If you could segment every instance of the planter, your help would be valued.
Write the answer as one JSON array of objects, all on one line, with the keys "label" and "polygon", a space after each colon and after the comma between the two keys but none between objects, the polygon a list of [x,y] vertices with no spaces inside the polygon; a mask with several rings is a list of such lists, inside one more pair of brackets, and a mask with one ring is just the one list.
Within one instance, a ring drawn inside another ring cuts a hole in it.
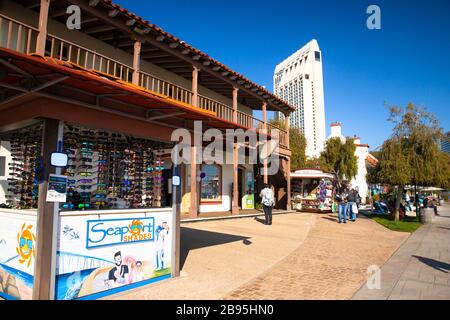
[{"label": "planter", "polygon": [[434,209],[432,208],[421,208],[419,218],[421,223],[426,224],[432,223],[435,214],[434,213]]}]

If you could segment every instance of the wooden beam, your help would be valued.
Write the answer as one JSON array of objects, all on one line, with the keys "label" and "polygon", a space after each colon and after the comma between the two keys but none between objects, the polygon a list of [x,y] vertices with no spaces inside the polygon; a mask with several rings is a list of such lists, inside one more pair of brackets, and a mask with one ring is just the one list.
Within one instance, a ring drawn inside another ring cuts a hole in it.
[{"label": "wooden beam", "polygon": [[39,186],[39,191],[37,215],[38,223],[36,229],[36,242],[35,249],[37,253],[35,259],[35,267],[33,289],[33,299],[38,300],[48,300],[52,299],[51,294],[52,290],[51,285],[55,282],[51,280],[53,272],[52,267],[52,260],[54,244],[53,232],[57,219],[55,222],[55,203],[46,201],[46,197],[48,185],[49,174],[56,173],[56,168],[50,164],[50,160],[51,154],[57,150],[58,142],[58,134],[59,120],[45,119],[44,124],[42,144],[42,160],[44,176],[43,181]]},{"label": "wooden beam", "polygon": [[139,85],[139,76],[141,57],[141,42],[139,41],[135,41],[134,45],[133,62],[133,68],[132,83],[135,85]]},{"label": "wooden beam", "polygon": [[47,34],[48,17],[50,2],[50,0],[40,0],[40,9],[38,27],[39,32],[38,34],[36,46],[36,53],[37,53],[43,56],[45,55],[45,50]]},{"label": "wooden beam", "polygon": [[146,59],[150,59],[163,58],[171,57],[173,56],[168,53],[160,53],[156,54],[144,54],[143,53],[142,58]]},{"label": "wooden beam", "polygon": [[197,151],[196,146],[192,145],[194,146],[191,146],[191,156],[190,171],[191,175],[190,182],[190,194],[191,192],[190,199],[189,217],[193,218],[197,217],[198,213],[197,200],[197,167],[196,159],[197,155],[196,153]]},{"label": "wooden beam", "polygon": [[116,29],[116,27],[109,25],[101,25],[101,26],[90,28],[85,30],[84,33],[89,34],[93,34],[101,32],[105,32],[112,31]]},{"label": "wooden beam", "polygon": [[198,106],[198,77],[200,69],[194,66],[192,70],[192,100],[191,104],[196,107]]},{"label": "wooden beam", "polygon": [[67,8],[63,8],[65,9],[56,10],[53,12],[52,12],[50,16],[54,19],[55,18],[60,17],[66,15],[67,15]]},{"label": "wooden beam", "polygon": [[177,116],[186,114],[186,112],[173,112],[175,113],[170,113],[157,116],[155,116],[147,118],[148,121],[151,121],[164,119]]}]

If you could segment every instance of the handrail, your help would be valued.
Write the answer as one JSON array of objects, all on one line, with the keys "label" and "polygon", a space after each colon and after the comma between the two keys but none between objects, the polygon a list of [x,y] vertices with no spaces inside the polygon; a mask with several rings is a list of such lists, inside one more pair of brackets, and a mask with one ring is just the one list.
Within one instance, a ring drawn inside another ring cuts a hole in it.
[{"label": "handrail", "polygon": [[48,34],[47,36],[46,55],[60,60],[73,62],[85,68],[99,71],[121,79],[122,81],[131,82],[133,72],[133,68],[116,60],[115,60],[97,52],[83,47],[72,42],[64,40],[54,35]]},{"label": "handrail", "polygon": [[217,117],[228,121],[233,122],[233,108],[230,107],[220,102],[202,95],[198,95],[198,101],[197,106],[202,109],[210,111],[215,112]]},{"label": "handrail", "polygon": [[[68,61],[75,63],[87,69],[91,69],[99,71],[121,79],[127,82],[131,82],[134,69],[127,65],[90,49],[85,48],[72,42],[65,40],[51,34],[47,34],[46,55],[59,60]],[[36,48],[38,29],[6,16],[0,13],[0,46],[27,54],[34,53]],[[175,100],[188,104],[193,104],[192,98],[194,94],[189,90],[185,89],[168,81],[159,78],[147,73],[139,71],[139,85],[149,90],[169,97]],[[214,112],[218,118],[234,123],[234,111],[232,107],[220,102],[202,95],[198,95],[197,107],[205,110]],[[248,114],[241,111],[237,111],[237,124],[247,128],[252,128],[260,130],[264,128],[264,122]],[[287,131],[267,123],[266,127],[268,136],[275,132],[273,131],[278,129],[280,146],[287,147]]]},{"label": "handrail", "polygon": [[156,77],[147,73],[140,71],[139,74],[139,85],[151,91],[161,94],[165,95],[173,99],[189,104],[191,104],[192,98],[192,92],[188,90],[176,85],[169,82]]},{"label": "handrail", "polygon": [[[0,46],[23,53],[28,54],[35,52],[36,46],[37,41],[38,29],[13,19],[0,14],[0,31],[6,30],[6,32],[0,32]],[[7,26],[3,27],[4,23]]]}]

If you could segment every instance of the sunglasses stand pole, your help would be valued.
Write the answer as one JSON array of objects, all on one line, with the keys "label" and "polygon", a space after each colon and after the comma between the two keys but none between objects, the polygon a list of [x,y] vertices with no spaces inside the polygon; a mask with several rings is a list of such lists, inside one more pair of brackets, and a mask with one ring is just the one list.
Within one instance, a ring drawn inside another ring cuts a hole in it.
[{"label": "sunglasses stand pole", "polygon": [[[174,261],[174,266],[172,272],[172,276],[176,277],[180,275],[180,225],[181,214],[180,212],[181,192],[181,183],[177,185],[175,184],[172,185],[172,208],[173,222],[175,230],[172,234],[173,239],[172,244],[172,251],[173,255],[171,260]],[[173,152],[173,177],[179,177],[178,158],[178,145],[175,145]]]}]

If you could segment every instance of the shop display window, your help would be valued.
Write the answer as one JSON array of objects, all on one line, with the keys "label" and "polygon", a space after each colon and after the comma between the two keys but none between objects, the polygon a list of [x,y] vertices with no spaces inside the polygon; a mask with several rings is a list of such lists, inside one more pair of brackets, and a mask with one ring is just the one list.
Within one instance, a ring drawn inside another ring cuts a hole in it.
[{"label": "shop display window", "polygon": [[131,137],[123,134],[85,128],[70,125],[66,125],[64,132],[64,138],[63,151],[69,155],[69,164],[63,171],[64,175],[68,176],[68,183],[67,202],[61,205],[61,209],[68,210],[117,209],[162,207],[166,205],[165,190],[167,183],[164,178],[165,162],[163,158],[164,150],[173,146],[150,140]]},{"label": "shop display window", "polygon": [[202,166],[202,171],[205,175],[201,182],[201,201],[216,201],[221,199],[221,192],[222,176],[221,167],[218,165],[206,165],[206,164]]},{"label": "shop display window", "polygon": [[9,142],[9,148],[5,148],[4,152],[9,154],[6,158],[12,161],[4,164],[5,170],[8,174],[6,190],[3,190],[6,199],[6,203],[0,203],[1,207],[16,209],[36,209],[38,204],[38,197],[39,181],[42,170],[41,146],[42,144],[42,124],[39,124],[2,134],[0,140]]}]

